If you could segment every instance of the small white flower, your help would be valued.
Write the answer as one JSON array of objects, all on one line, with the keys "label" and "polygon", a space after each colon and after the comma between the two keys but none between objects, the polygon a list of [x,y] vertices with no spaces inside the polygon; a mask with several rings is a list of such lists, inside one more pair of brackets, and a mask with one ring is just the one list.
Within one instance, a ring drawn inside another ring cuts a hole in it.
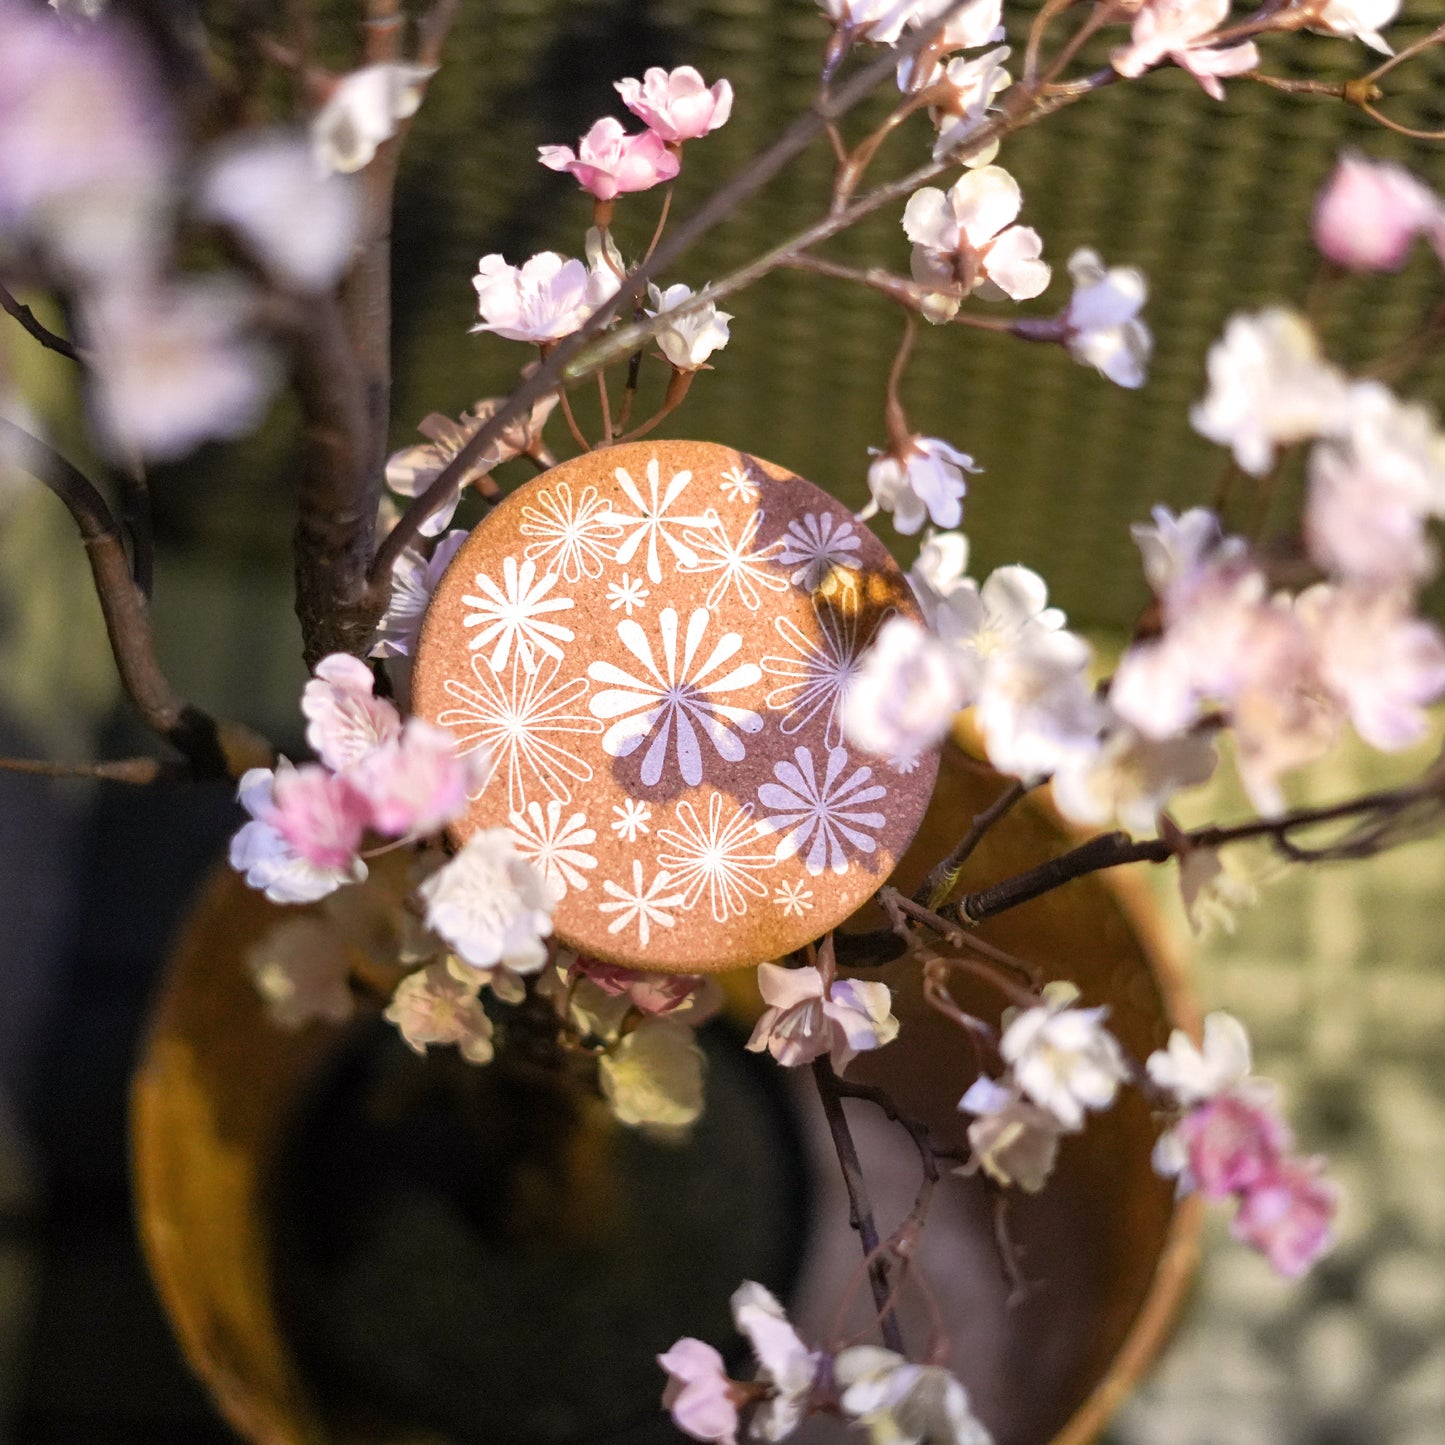
[{"label": "small white flower", "polygon": [[519,855],[506,828],[491,828],[474,833],[454,858],[420,885],[419,891],[425,903],[427,924],[454,949],[462,961],[478,969],[488,969],[501,962],[520,974],[538,971],[546,961],[546,946],[541,940],[551,933],[553,896],[542,873]]},{"label": "small white flower", "polygon": [[311,123],[313,156],[320,171],[348,173],[361,170],[370,163],[378,147],[394,135],[400,123],[418,111],[427,83],[436,68],[383,62],[344,75]]},{"label": "small white flower", "polygon": [[1208,354],[1209,393],[1190,410],[1194,429],[1213,441],[1230,446],[1241,469],[1262,477],[1273,464],[1276,447],[1337,432],[1349,415],[1347,379],[1322,359],[1316,335],[1302,316],[1280,307],[1258,313],[1234,315]]},{"label": "small white flower", "polygon": [[767,1007],[759,1019],[745,1048],[754,1052],[768,1051],[783,1067],[796,1067],[828,1053],[834,1070],[841,1074],[859,1053],[880,1048],[896,1039],[901,1024],[891,1011],[891,993],[884,983],[851,979],[836,980],[825,992],[822,975],[816,967],[791,968],[765,963],[758,968],[758,988]]},{"label": "small white flower", "polygon": [[892,512],[895,529],[904,534],[916,533],[927,519],[944,528],[956,527],[962,518],[962,499],[966,490],[962,472],[976,473],[982,470],[971,457],[940,439],[915,436],[908,440],[904,454],[869,450],[877,459],[870,465],[867,479],[872,501],[858,516],[864,521],[883,510]]},{"label": "small white flower", "polygon": [[407,975],[397,986],[383,1017],[396,1025],[405,1043],[416,1053],[424,1056],[430,1044],[456,1045],[463,1057],[473,1064],[489,1063],[494,1053],[492,1024],[478,997],[479,983],[459,979],[443,962]]},{"label": "small white flower", "polygon": [[651,815],[651,808],[645,801],[629,799],[622,804],[613,804],[613,811],[617,816],[610,824],[611,829],[618,834],[621,840],[628,843],[635,842],[639,834],[650,833],[649,822]]},{"label": "small white flower", "polygon": [[[654,338],[667,361],[677,370],[688,372],[701,368],[712,353],[723,348],[729,340],[729,323],[733,315],[718,310],[715,304],[709,302],[670,322],[656,333]],[[693,297],[693,291],[684,284],[675,284],[664,291],[649,283],[649,293],[654,309],[645,313],[654,318],[661,318],[676,310]]]},{"label": "small white flower", "polygon": [[1250,1042],[1244,1026],[1228,1012],[1218,1011],[1209,1014],[1204,1021],[1203,1048],[1199,1048],[1181,1028],[1171,1032],[1166,1049],[1152,1052],[1146,1061],[1147,1074],[1157,1086],[1171,1093],[1182,1107],[1191,1107],[1230,1089],[1248,1077],[1252,1067]]},{"label": "small white flower", "polygon": [[1400,9],[1401,0],[1327,0],[1321,11],[1313,17],[1309,28],[1320,33],[1358,39],[1375,50],[1388,55],[1394,52],[1378,31],[1395,19]]},{"label": "small white flower", "polygon": [[992,1445],[992,1436],[971,1411],[966,1390],[953,1374],[940,1366],[913,1365],[897,1353],[874,1346],[856,1346],[839,1352],[834,1365],[835,1378],[842,1387],[841,1408],[868,1430],[871,1445]]},{"label": "small white flower", "polygon": [[508,265],[499,253],[481,257],[473,283],[478,295],[479,322],[472,331],[491,331],[504,338],[541,344],[552,342],[578,329],[591,313],[615,294],[621,281],[605,264],[588,269],[581,261],[550,252],[535,254],[519,268]]},{"label": "small white flower", "polygon": [[650,594],[650,589],[643,585],[643,578],[632,579],[625,571],[619,581],[606,584],[610,610],[625,609],[627,616],[631,618],[634,608],[645,606],[645,600]]},{"label": "small white flower", "polygon": [[692,1029],[671,1019],[646,1019],[599,1059],[599,1081],[612,1113],[623,1125],[674,1130],[689,1127],[700,1117],[703,1107],[703,1059]]},{"label": "small white flower", "polygon": [[1067,264],[1076,289],[1062,318],[1067,330],[1065,345],[1074,358],[1099,370],[1105,377],[1126,388],[1138,388],[1145,380],[1145,370],[1152,348],[1152,334],[1138,315],[1147,297],[1147,283],[1141,271],[1131,267],[1104,268],[1099,255],[1089,248],[1075,250]]},{"label": "small white flower", "polygon": [[1072,1007],[1080,992],[1071,983],[1057,982],[1045,986],[1043,1005],[1021,1011],[1012,1011],[1000,1041],[1000,1055],[1012,1068],[1014,1078],[1024,1093],[1071,1131],[1082,1127],[1086,1109],[1106,1109],[1113,1101],[1119,1084],[1128,1079],[1128,1068],[1116,1039],[1102,1026],[1109,1009]]},{"label": "small white flower", "polygon": [[367,655],[379,658],[410,656],[414,651],[426,610],[443,574],[469,533],[458,529],[441,538],[429,558],[415,544],[405,548],[393,566],[392,590],[386,611],[377,626],[377,636]]},{"label": "small white flower", "polygon": [[1031,1194],[1042,1190],[1057,1160],[1059,1140],[1065,1129],[1052,1114],[1020,1098],[1016,1090],[1005,1087],[982,1074],[961,1098],[958,1108],[976,1116],[966,1131],[972,1155],[966,1164],[953,1171],[966,1176],[981,1170],[997,1183],[1006,1187],[1016,1186]]},{"label": "small white flower", "polygon": [[794,916],[801,917],[813,908],[813,891],[802,881],[795,883],[780,883],[775,890],[773,900],[775,905],[781,908],[785,917]]},{"label": "small white flower", "polygon": [[820,1357],[802,1343],[777,1299],[764,1286],[748,1280],[730,1298],[736,1329],[748,1339],[758,1363],[758,1379],[772,1386],[772,1391],[759,1405],[752,1419],[750,1434],[767,1442],[778,1442],[792,1434],[801,1421],[815,1379]]},{"label": "small white flower", "polygon": [[941,638],[970,658],[982,664],[1062,629],[1067,618],[1060,609],[1049,607],[1047,585],[1037,573],[1022,565],[1012,564],[995,569],[981,585],[967,577],[947,582],[945,591],[934,590],[931,605],[924,605],[925,613]]},{"label": "small white flower", "polygon": [[964,582],[969,558],[969,545],[966,537],[959,531],[937,532],[931,529],[926,534],[917,559],[907,575],[910,586],[929,626],[937,627],[936,613],[939,604]]},{"label": "small white flower", "polygon": [[1216,924],[1228,932],[1234,931],[1237,913],[1253,905],[1259,894],[1253,882],[1230,870],[1224,850],[1196,847],[1190,849],[1179,861],[1179,883],[1182,901],[1192,930],[1198,935]]}]

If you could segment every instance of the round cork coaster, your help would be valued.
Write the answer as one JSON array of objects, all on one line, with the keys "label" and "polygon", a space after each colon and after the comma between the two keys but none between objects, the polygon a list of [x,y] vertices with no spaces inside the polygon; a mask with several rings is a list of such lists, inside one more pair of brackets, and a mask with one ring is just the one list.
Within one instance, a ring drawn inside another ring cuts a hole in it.
[{"label": "round cork coaster", "polygon": [[509,496],[472,532],[445,573],[426,615],[413,678],[414,711],[454,733],[462,750],[486,749],[492,770],[454,834],[506,826],[520,852],[544,871],[557,898],[554,929],[561,943],[600,960],[651,971],[710,972],[779,958],[837,925],[886,882],[924,814],[937,773],[938,753],[894,762],[858,753],[843,740],[839,711],[864,649],[887,616],[918,614],[905,579],[879,540],[826,492],[774,465],[715,444],[665,441],[614,446],[562,463]]}]

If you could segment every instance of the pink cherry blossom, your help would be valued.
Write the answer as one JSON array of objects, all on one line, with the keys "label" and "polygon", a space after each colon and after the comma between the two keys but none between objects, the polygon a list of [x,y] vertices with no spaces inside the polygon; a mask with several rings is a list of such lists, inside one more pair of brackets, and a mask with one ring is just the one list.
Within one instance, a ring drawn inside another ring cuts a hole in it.
[{"label": "pink cherry blossom", "polygon": [[696,1440],[724,1445],[736,1445],[739,1416],[735,1387],[725,1372],[722,1356],[715,1348],[696,1338],[680,1338],[665,1354],[657,1356],[657,1362],[670,1377],[661,1401],[679,1430]]},{"label": "pink cherry blossom", "polygon": [[393,837],[422,836],[437,831],[466,811],[469,793],[478,788],[485,778],[490,762],[481,750],[460,757],[453,734],[419,718],[408,719],[400,735],[377,746],[349,770],[345,780],[364,798],[374,830]]},{"label": "pink cherry blossom", "polygon": [[493,1059],[492,1024],[480,1002],[477,986],[458,979],[444,964],[434,964],[410,974],[398,984],[383,1016],[397,1027],[405,1043],[417,1054],[424,1055],[431,1044],[455,1045],[466,1060],[483,1065]]},{"label": "pink cherry blossom", "polygon": [[1130,44],[1115,51],[1110,60],[1118,74],[1133,78],[1168,58],[1191,73],[1214,100],[1222,100],[1225,95],[1217,77],[1236,75],[1258,67],[1259,51],[1252,41],[1217,50],[1210,40],[1228,16],[1231,0],[1145,0],[1134,18]]},{"label": "pink cherry blossom", "polygon": [[[1291,1143],[1290,1131],[1279,1113],[1273,1088],[1263,1081],[1250,1080],[1214,1096],[1188,1111],[1172,1130],[1172,1145],[1162,1141],[1156,1152],[1156,1167],[1165,1164],[1160,1172],[1179,1173],[1182,1188],[1198,1190],[1204,1197],[1217,1200],[1250,1190],[1275,1173]],[[1183,1165],[1177,1169],[1169,1167],[1170,1162]]]},{"label": "pink cherry blossom", "polygon": [[900,1024],[891,1012],[891,995],[885,984],[848,979],[836,981],[826,993],[822,976],[815,966],[791,969],[764,963],[758,970],[758,987],[767,1006],[746,1046],[752,1052],[768,1051],[784,1067],[796,1067],[830,1052],[833,1068],[841,1073],[858,1053],[881,1047],[896,1038]]},{"label": "pink cherry blossom", "polygon": [[[249,769],[240,781],[237,797],[253,818],[232,837],[228,858],[232,867],[245,874],[247,885],[264,892],[273,902],[288,904],[314,902],[346,884],[358,882],[367,876],[366,864],[353,856],[334,867],[319,866],[303,856],[274,826],[275,805],[273,795],[277,773],[271,769]],[[277,768],[280,773],[291,767],[283,761]]]},{"label": "pink cherry blossom", "polygon": [[1337,265],[1356,271],[1400,271],[1416,239],[1436,224],[1441,213],[1441,199],[1404,168],[1347,151],[1341,156],[1316,201],[1313,220],[1314,239],[1321,253]]},{"label": "pink cherry blossom", "polygon": [[630,77],[614,83],[624,105],[663,141],[675,144],[699,138],[722,126],[730,116],[733,100],[732,86],[726,79],[718,81],[709,89],[698,71],[689,65],[668,72],[658,66],[646,70],[642,82]]},{"label": "pink cherry blossom", "polygon": [[902,450],[870,451],[877,459],[870,465],[867,478],[872,500],[858,516],[863,521],[883,510],[892,512],[895,529],[904,534],[917,533],[926,518],[942,528],[956,527],[962,518],[962,498],[967,490],[962,473],[982,471],[971,457],[940,439],[914,435],[908,439]]},{"label": "pink cherry blossom", "polygon": [[493,332],[507,339],[548,344],[578,329],[597,308],[616,294],[620,279],[606,266],[587,267],[579,260],[565,258],[551,251],[536,254],[519,268],[508,265],[499,253],[481,257],[473,282],[482,319],[472,330]]},{"label": "pink cherry blossom", "polygon": [[300,706],[308,722],[305,739],[327,767],[340,772],[377,747],[400,736],[402,725],[400,715],[389,701],[373,696],[374,678],[369,666],[352,655],[337,653],[324,658],[315,666],[313,678],[303,689]]},{"label": "pink cherry blossom", "polygon": [[1231,1226],[1231,1234],[1263,1252],[1276,1271],[1293,1279],[1304,1274],[1332,1244],[1332,1227],[1339,1200],[1338,1189],[1322,1176],[1323,1159],[1287,1159],[1253,1185],[1246,1193]]},{"label": "pink cherry blossom", "polygon": [[614,200],[619,194],[642,191],[676,178],[681,165],[676,155],[669,151],[664,139],[651,129],[632,136],[626,133],[620,121],[612,117],[603,117],[582,137],[575,153],[568,147],[551,145],[538,148],[541,163],[552,170],[570,172],[585,191],[601,201]]},{"label": "pink cherry blossom", "polygon": [[[946,193],[934,187],[924,187],[909,197],[902,226],[912,245],[913,280],[940,293],[941,301],[927,319],[943,320],[955,313],[962,297],[977,289],[987,299],[1028,299],[1041,293],[1048,285],[1051,269],[1039,259],[1042,243],[1034,229],[1011,224],[1021,209],[1022,195],[1016,180],[1000,167],[990,165],[965,174]],[[950,526],[956,523],[939,520],[938,525]]]},{"label": "pink cherry blossom", "polygon": [[615,997],[627,996],[631,1006],[648,1015],[658,1017],[685,1011],[689,1025],[696,1027],[715,1010],[718,1003],[714,981],[704,976],[680,974],[663,974],[636,970],[580,955],[572,965],[572,972],[587,978],[605,994]]},{"label": "pink cherry blossom", "polygon": [[368,800],[346,779],[316,764],[303,764],[300,768],[278,767],[274,778],[268,822],[301,857],[321,870],[349,870],[358,852],[369,818]]}]

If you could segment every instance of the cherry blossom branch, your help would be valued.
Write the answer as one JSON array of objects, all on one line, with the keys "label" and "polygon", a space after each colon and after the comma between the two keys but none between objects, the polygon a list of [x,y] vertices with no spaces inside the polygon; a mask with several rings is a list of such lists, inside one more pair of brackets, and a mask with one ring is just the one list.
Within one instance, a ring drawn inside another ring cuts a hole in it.
[{"label": "cherry blossom branch", "polygon": [[81,535],[122,685],[144,722],[185,756],[192,778],[237,778],[249,767],[270,765],[275,750],[264,738],[242,725],[214,719],[181,697],[160,669],[147,599],[133,579],[117,523],[104,498],[91,482],[61,454],[8,419],[0,418],[0,447],[15,464],[48,487],[68,507]]},{"label": "cherry blossom branch", "polygon": [[936,910],[952,891],[962,867],[990,829],[1027,795],[1032,786],[1021,779],[1013,782],[987,808],[975,815],[968,830],[954,847],[930,872],[913,896],[913,901]]},{"label": "cherry blossom branch", "polygon": [[901,1355],[906,1353],[899,1324],[893,1308],[887,1261],[879,1249],[879,1239],[860,1159],[843,1108],[841,1083],[826,1056],[820,1056],[813,1061],[812,1070],[850,1201],[850,1223],[857,1232],[866,1259],[870,1284],[879,1314],[879,1326],[886,1346]]},{"label": "cherry blossom branch", "polygon": [[39,320],[29,306],[20,302],[4,285],[0,283],[0,309],[18,321],[24,330],[43,346],[73,361],[81,361],[80,351],[72,342],[52,331]]},{"label": "cherry blossom branch", "polygon": [[59,778],[73,778],[103,780],[143,786],[163,781],[184,779],[192,776],[186,767],[147,757],[75,763],[32,759],[0,758],[0,772]]},{"label": "cherry blossom branch", "polygon": [[904,181],[880,188],[838,215],[805,230],[722,283],[706,288],[690,301],[668,312],[666,323],[658,319],[634,321],[599,341],[608,325],[631,308],[650,282],[673,265],[703,236],[728,217],[823,132],[895,73],[898,59],[920,51],[959,6],[958,0],[935,20],[858,72],[835,91],[821,92],[807,112],[719,188],[656,249],[650,258],[632,271],[612,299],[597,309],[577,331],[559,341],[536,371],[523,381],[426,489],[407,508],[377,550],[371,564],[368,609],[379,617],[390,593],[392,566],[473,461],[517,417],[565,380],[578,380],[640,349],[651,334],[712,300],[739,290],[776,268],[779,257],[827,238],[949,168],[947,162],[932,162]]}]

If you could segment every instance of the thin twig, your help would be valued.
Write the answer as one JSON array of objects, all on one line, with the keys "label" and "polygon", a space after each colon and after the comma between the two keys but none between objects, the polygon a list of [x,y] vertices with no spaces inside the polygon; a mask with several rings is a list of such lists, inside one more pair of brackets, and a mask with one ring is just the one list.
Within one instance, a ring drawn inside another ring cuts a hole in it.
[{"label": "thin twig", "polygon": [[1031,785],[1022,780],[1016,780],[985,809],[974,816],[971,826],[947,856],[933,868],[913,896],[915,902],[935,910],[945,901],[955,885],[962,867],[990,829],[1027,795]]},{"label": "thin twig", "polygon": [[56,778],[96,779],[143,786],[162,781],[190,778],[191,774],[185,767],[146,757],[128,759],[73,763],[34,759],[0,758],[0,772],[6,772]]},{"label": "thin twig", "polygon": [[813,1061],[812,1071],[850,1200],[850,1222],[859,1235],[864,1254],[867,1259],[870,1284],[879,1314],[879,1326],[887,1347],[899,1354],[905,1353],[901,1330],[892,1306],[887,1261],[879,1251],[879,1240],[860,1160],[845,1114],[838,1080],[827,1057],[821,1055]]},{"label": "thin twig", "polygon": [[47,328],[35,315],[30,307],[20,302],[4,285],[0,283],[0,308],[20,323],[24,330],[46,348],[73,361],[80,362],[82,355],[72,342]]}]

